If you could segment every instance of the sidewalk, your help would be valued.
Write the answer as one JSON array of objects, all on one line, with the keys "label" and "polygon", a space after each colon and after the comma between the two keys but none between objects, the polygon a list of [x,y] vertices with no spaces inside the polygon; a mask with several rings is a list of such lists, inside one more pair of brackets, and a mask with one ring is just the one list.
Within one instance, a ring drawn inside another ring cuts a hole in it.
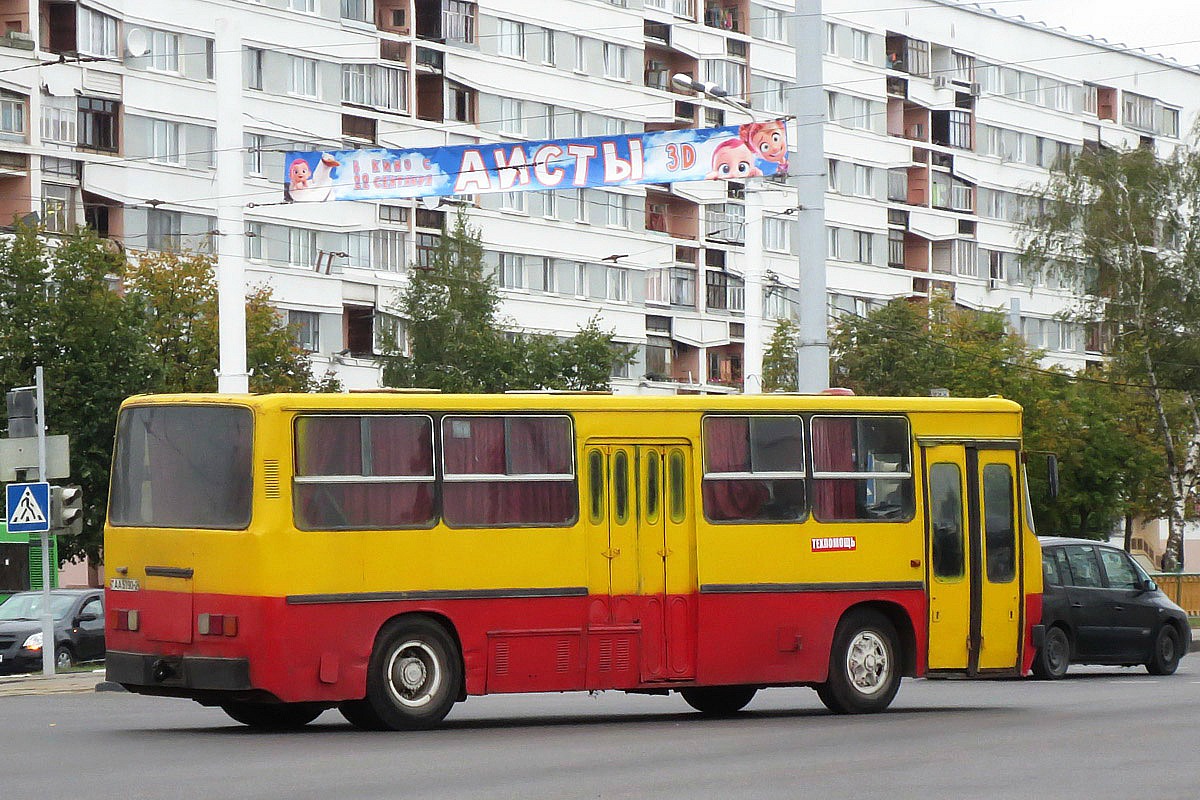
[{"label": "sidewalk", "polygon": [[73,671],[47,676],[40,674],[27,674],[7,676],[0,676],[0,697],[23,695],[36,695],[70,693],[90,691],[124,691],[117,685],[106,682],[104,667],[88,671]]}]

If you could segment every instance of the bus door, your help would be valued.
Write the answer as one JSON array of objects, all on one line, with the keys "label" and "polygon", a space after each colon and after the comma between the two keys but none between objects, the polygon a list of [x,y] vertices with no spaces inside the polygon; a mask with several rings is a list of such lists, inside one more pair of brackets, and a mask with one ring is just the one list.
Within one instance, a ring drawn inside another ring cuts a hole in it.
[{"label": "bus door", "polygon": [[1023,606],[1019,566],[1016,446],[1005,443],[937,443],[923,447],[928,544],[929,638],[928,667],[931,671],[964,672],[970,676],[982,671],[1017,669]]},{"label": "bus door", "polygon": [[[587,446],[589,473],[600,472],[605,489],[592,486],[592,502],[603,502],[603,509],[588,508],[596,533],[591,540],[593,547],[599,546],[606,562],[609,601],[608,626],[633,625],[639,630],[640,674],[641,681],[686,680],[694,677],[696,600],[694,516],[690,504],[691,451],[686,445],[626,442]],[[593,628],[601,621],[592,613]]]}]

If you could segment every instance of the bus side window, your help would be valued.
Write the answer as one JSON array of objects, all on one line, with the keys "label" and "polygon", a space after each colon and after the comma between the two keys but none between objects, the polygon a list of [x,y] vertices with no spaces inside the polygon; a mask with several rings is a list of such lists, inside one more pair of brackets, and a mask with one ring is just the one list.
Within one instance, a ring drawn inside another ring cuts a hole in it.
[{"label": "bus side window", "polygon": [[614,523],[623,524],[628,523],[629,513],[629,461],[627,451],[618,449],[613,455],[613,465],[612,474],[614,505],[613,512]]},{"label": "bus side window", "polygon": [[714,522],[787,522],[801,520],[805,513],[805,479],[803,421],[799,416],[755,416],[709,415],[703,419],[704,471],[702,494],[705,517]]},{"label": "bus side window", "polygon": [[588,452],[589,498],[589,521],[594,524],[600,523],[604,517],[604,503],[605,479],[603,461],[603,454],[600,450],[594,449]]},{"label": "bus side window", "polygon": [[841,416],[814,416],[811,421],[811,442],[814,481],[813,502],[814,515],[818,521],[910,521],[915,514],[914,489],[911,468],[911,440],[907,419],[903,417]]},{"label": "bus side window", "polygon": [[669,452],[668,461],[669,476],[668,474],[670,500],[669,515],[672,522],[679,523],[684,521],[686,514],[687,476],[686,465],[683,451],[674,449]]}]

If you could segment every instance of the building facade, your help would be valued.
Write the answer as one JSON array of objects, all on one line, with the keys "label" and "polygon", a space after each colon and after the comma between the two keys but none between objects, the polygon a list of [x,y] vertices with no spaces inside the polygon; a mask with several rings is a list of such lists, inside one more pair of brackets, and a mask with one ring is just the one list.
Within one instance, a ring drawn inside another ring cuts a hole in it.
[{"label": "building facade", "polygon": [[[762,253],[752,266],[762,278],[764,324],[746,331],[745,185],[712,181],[624,188],[486,194],[441,201],[283,203],[284,153],[290,150],[415,147],[617,134],[734,124],[746,120],[734,107],[673,85],[676,73],[719,85],[763,114],[791,116],[790,127],[822,125],[825,145],[824,244],[829,313],[861,313],[893,298],[947,291],[963,306],[1002,309],[1027,340],[1064,366],[1081,367],[1104,349],[1097,332],[1058,319],[1076,289],[1021,273],[1015,257],[1024,198],[1059,159],[1087,147],[1145,145],[1168,154],[1192,129],[1200,96],[1200,72],[1154,56],[944,0],[827,0],[819,17],[774,0],[562,0],[549,4],[499,0],[165,0],[152,4],[115,0],[0,0],[0,221],[37,218],[51,232],[88,224],[131,251],[182,248],[214,252],[219,217],[233,206],[244,221],[240,251],[250,284],[269,284],[282,317],[295,326],[318,375],[330,368],[349,388],[379,385],[375,354],[384,335],[403,331],[397,297],[412,268],[428,262],[447,216],[464,207],[482,238],[512,326],[566,336],[593,317],[638,352],[635,363],[613,376],[616,391],[738,391],[746,336],[768,339],[775,319],[795,316],[802,291],[797,211],[815,211],[797,196],[794,178],[748,189],[763,194]],[[796,44],[820,25],[824,104],[800,108]],[[231,125],[241,129],[238,190],[218,190],[219,134]],[[216,80],[230,56],[241,65],[236,86]],[[236,35],[235,45],[217,44],[219,19]],[[241,114],[227,118],[231,90]]]}]

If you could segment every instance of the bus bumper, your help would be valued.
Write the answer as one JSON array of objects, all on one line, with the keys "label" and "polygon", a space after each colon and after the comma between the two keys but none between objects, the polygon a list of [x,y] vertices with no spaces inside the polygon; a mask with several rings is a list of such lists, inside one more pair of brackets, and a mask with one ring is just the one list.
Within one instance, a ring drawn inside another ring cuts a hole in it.
[{"label": "bus bumper", "polygon": [[106,679],[118,683],[135,692],[144,689],[148,693],[164,693],[186,695],[193,692],[220,691],[251,691],[249,664],[248,659],[158,655],[109,651],[106,655]]}]

